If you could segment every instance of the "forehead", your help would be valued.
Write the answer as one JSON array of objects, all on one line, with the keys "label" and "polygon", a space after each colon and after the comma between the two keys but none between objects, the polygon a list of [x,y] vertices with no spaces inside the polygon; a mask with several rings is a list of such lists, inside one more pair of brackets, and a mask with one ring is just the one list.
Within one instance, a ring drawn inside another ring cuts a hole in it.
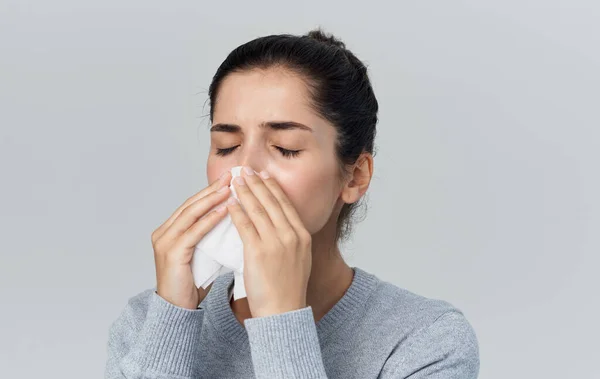
[{"label": "forehead", "polygon": [[259,69],[232,73],[226,76],[220,86],[213,112],[213,123],[226,122],[253,123],[268,120],[291,120],[304,123],[313,123],[320,119],[311,107],[309,93],[305,82],[301,76],[283,68],[272,68],[267,70]]}]

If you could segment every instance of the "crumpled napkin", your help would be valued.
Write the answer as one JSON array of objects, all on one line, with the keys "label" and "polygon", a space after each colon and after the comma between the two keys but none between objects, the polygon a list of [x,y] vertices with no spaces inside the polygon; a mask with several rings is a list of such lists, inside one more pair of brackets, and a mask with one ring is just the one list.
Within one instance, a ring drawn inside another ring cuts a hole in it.
[{"label": "crumpled napkin", "polygon": [[[205,289],[218,277],[225,273],[234,271],[234,286],[233,295],[235,300],[246,297],[246,293],[243,276],[243,244],[238,232],[228,213],[219,223],[202,238],[196,246],[192,257],[191,266],[195,284],[197,288],[201,287]],[[240,176],[241,166],[231,168],[232,178],[230,185],[231,192],[230,197],[238,198],[233,185],[233,181],[235,177]]]}]

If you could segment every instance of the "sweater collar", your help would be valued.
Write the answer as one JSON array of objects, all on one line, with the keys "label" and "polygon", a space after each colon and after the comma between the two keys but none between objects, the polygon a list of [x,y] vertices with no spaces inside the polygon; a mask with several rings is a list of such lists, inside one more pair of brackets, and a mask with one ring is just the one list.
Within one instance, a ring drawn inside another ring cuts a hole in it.
[{"label": "sweater collar", "polygon": [[[353,317],[365,304],[379,282],[376,276],[357,267],[352,267],[354,274],[351,284],[343,296],[316,324],[318,334],[321,339],[345,323],[347,319]],[[231,342],[241,347],[248,343],[248,336],[245,328],[236,318],[230,305],[229,292],[233,285],[234,277],[233,272],[227,272],[216,279],[207,297],[207,314],[217,333],[221,334]]]}]

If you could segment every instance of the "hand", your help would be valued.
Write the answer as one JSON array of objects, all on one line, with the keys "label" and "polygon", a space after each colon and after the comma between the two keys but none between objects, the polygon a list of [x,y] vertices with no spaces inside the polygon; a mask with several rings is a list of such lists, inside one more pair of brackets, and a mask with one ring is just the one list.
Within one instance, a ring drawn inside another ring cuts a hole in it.
[{"label": "hand", "polygon": [[312,265],[311,236],[304,226],[294,207],[279,185],[263,171],[260,176],[255,174],[253,170],[245,167],[240,176],[233,181],[240,203],[231,198],[227,203],[230,215],[239,233],[244,245],[244,281],[250,310],[253,317],[263,317],[286,312],[306,307],[306,293]]},{"label": "hand", "polygon": [[230,190],[231,172],[226,172],[220,178],[198,193],[188,199],[175,211],[172,216],[151,234],[156,268],[157,290],[158,295],[174,305],[184,308],[195,309],[210,291],[212,284],[206,289],[195,287],[191,266],[191,262],[195,246],[228,212],[225,204],[211,212],[207,214],[212,208],[225,201],[229,196]]}]

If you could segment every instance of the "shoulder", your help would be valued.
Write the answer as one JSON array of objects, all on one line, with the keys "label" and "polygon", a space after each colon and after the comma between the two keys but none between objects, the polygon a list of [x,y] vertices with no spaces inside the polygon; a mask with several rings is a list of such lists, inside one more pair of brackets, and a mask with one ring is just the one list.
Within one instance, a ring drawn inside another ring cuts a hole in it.
[{"label": "shoulder", "polygon": [[372,310],[380,309],[398,321],[402,321],[409,329],[418,328],[426,324],[430,324],[436,319],[443,314],[452,311],[461,311],[450,302],[440,299],[426,297],[386,281],[379,279],[378,284],[371,297],[370,301],[372,306]]},{"label": "shoulder", "polygon": [[426,297],[378,278],[378,283],[370,298],[365,311],[366,320],[371,320],[370,325],[377,325],[373,332],[387,342],[388,356],[384,370],[407,374],[421,370],[441,370],[443,366],[450,370],[457,370],[457,377],[475,378],[479,369],[479,346],[477,337],[474,329],[462,310],[445,300]]},{"label": "shoulder", "polygon": [[375,278],[376,285],[367,302],[367,306],[365,310],[367,317],[379,318],[385,316],[384,325],[394,325],[396,329],[400,324],[402,333],[409,334],[425,326],[433,324],[439,317],[447,313],[457,313],[464,316],[461,310],[449,302],[441,299],[431,298],[421,295],[382,279],[373,274],[368,274]]}]

